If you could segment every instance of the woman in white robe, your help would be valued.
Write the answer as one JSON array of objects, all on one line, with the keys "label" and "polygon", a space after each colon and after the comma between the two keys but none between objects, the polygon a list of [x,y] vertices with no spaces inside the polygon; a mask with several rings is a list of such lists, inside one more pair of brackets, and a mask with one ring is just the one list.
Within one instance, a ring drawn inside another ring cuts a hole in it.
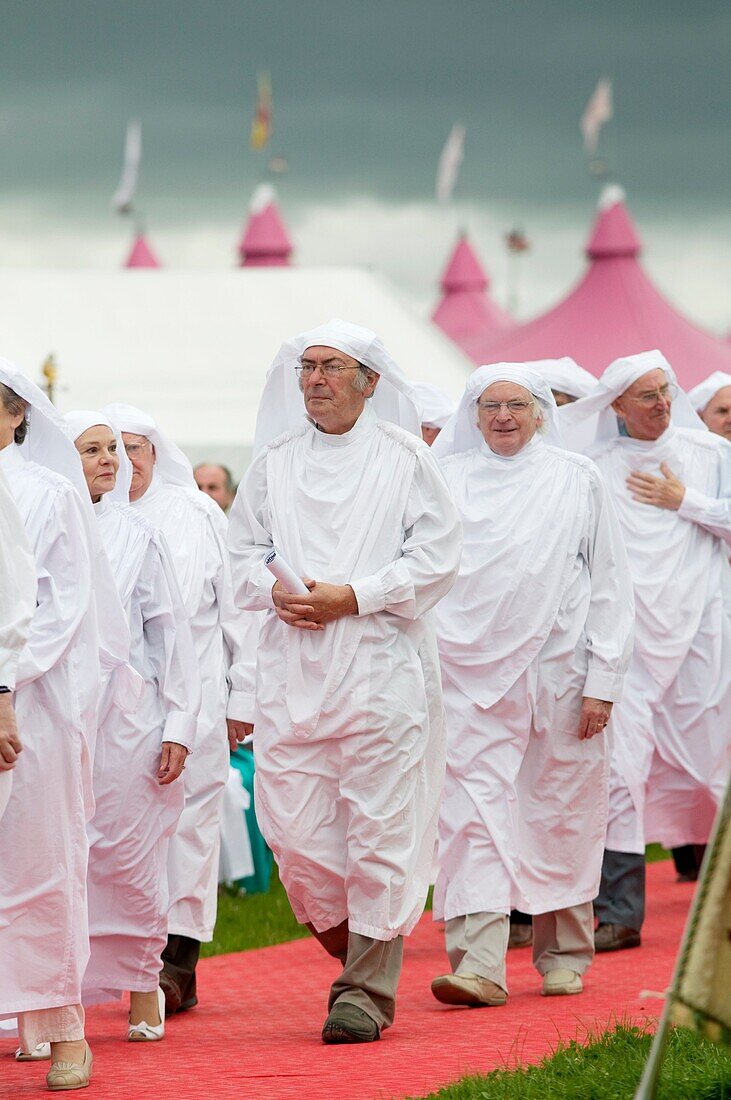
[{"label": "woman in white robe", "polygon": [[[80,461],[56,414],[44,395],[9,363],[0,360],[2,419],[7,422],[9,390],[14,434],[4,435],[0,463],[21,516],[35,560],[38,584],[37,605],[28,642],[18,662],[15,702],[18,724],[23,733],[23,752],[15,770],[12,794],[0,824],[0,1018],[17,1016],[22,1050],[32,1052],[43,1042],[51,1042],[53,1063],[46,1079],[54,1089],[85,1087],[91,1074],[92,1054],[85,1042],[81,984],[88,957],[86,877],[88,848],[85,824],[92,811],[91,772],[100,683],[99,640],[91,564],[91,542],[85,502],[69,479],[53,471],[64,467],[77,481],[81,474]],[[29,420],[27,439],[23,438],[26,416]]]},{"label": "woman in white robe", "polygon": [[437,607],[437,630],[447,721],[447,771],[440,820],[439,871],[435,887],[434,916],[446,920],[447,948],[454,974],[435,979],[432,988],[437,999],[454,1004],[504,1004],[506,994],[505,956],[511,907],[534,915],[533,963],[544,978],[543,994],[581,992],[581,976],[593,957],[592,900],[598,888],[607,816],[609,749],[603,725],[620,693],[631,650],[633,611],[631,580],[617,520],[594,463],[544,441],[541,431],[554,432],[556,406],[547,383],[536,371],[516,363],[481,367],[470,377],[460,407],[434,445],[463,523],[464,546],[458,581]]},{"label": "woman in white robe", "polygon": [[[264,835],[275,855],[294,913],[345,966],[332,989],[324,1042],[371,1041],[393,1021],[402,937],[412,930],[422,912],[429,879],[443,769],[442,703],[430,609],[450,587],[459,561],[459,524],[435,459],[417,435],[420,423],[409,384],[373,332],[336,320],[284,343],[270,369],[258,416],[254,459],[232,507],[229,537],[237,603],[251,611],[266,611],[258,650],[254,747],[257,815]],[[262,560],[274,546],[298,575],[317,578],[327,590],[351,587],[357,610],[314,630],[286,625],[274,609],[271,577]],[[337,434],[319,430],[307,414],[295,372],[306,350],[335,359],[334,367],[312,368],[326,403],[350,399],[361,409],[350,429]],[[346,1039],[336,1037],[335,1017],[347,1005],[366,1018]],[[358,400],[351,371],[364,368],[374,398]],[[348,365],[336,365],[342,352]]]},{"label": "woman in white robe", "polygon": [[164,1036],[164,998],[158,997],[160,960],[167,938],[167,857],[169,841],[183,809],[183,782],[176,782],[185,766],[185,754],[194,749],[196,722],[200,701],[200,681],[189,626],[163,536],[128,505],[128,492],[131,470],[110,421],[98,412],[70,412],[65,419],[80,456],[101,536],[129,623],[132,641],[129,661],[145,681],[142,697],[134,713],[111,704],[100,725],[94,767],[95,814],[90,824],[89,909],[91,955],[82,986],[86,1004],[131,991],[128,1036],[132,1041],[158,1040]]},{"label": "woman in white robe", "polygon": [[[656,840],[671,848],[705,843],[726,782],[731,731],[731,624],[725,602],[728,598],[728,548],[731,543],[731,444],[707,431],[678,385],[670,364],[658,350],[620,359],[606,369],[594,394],[560,411],[562,425],[570,440],[583,439],[587,423],[594,426],[589,452],[602,472],[618,512],[632,572],[637,606],[636,645],[624,696],[613,717],[615,738],[604,879],[597,907],[600,923],[597,948],[607,951],[637,945],[644,914],[644,850],[646,840]],[[625,401],[649,423],[640,437],[631,436],[615,403]],[[626,393],[646,378],[648,394]],[[636,870],[631,873],[621,855],[635,858]]]},{"label": "woman in white robe", "polygon": [[178,447],[161,432],[154,420],[135,407],[117,404],[102,410],[122,433],[126,446],[137,448],[132,467],[146,464],[151,476],[140,493],[134,476],[130,488],[132,508],[164,535],[173,563],[190,626],[202,685],[202,701],[196,729],[196,748],[186,766],[184,779],[185,805],[169,845],[168,862],[169,901],[168,944],[164,952],[162,981],[168,1013],[193,1007],[197,1002],[195,971],[201,942],[211,941],[216,920],[221,809],[229,768],[229,749],[251,732],[256,638],[256,617],[244,615],[234,606],[229,558],[225,543],[227,520],[219,506],[196,486],[190,462]]}]

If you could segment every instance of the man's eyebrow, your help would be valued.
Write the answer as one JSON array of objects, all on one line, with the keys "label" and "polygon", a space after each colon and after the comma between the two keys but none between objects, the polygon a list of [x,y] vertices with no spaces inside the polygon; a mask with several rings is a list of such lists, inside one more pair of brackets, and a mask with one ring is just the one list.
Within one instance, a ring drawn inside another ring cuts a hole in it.
[{"label": "man's eyebrow", "polygon": [[[322,361],[324,364],[333,362],[337,361],[344,362],[343,356],[336,355],[327,358]],[[305,356],[300,359],[301,364],[314,362],[314,360]]]}]

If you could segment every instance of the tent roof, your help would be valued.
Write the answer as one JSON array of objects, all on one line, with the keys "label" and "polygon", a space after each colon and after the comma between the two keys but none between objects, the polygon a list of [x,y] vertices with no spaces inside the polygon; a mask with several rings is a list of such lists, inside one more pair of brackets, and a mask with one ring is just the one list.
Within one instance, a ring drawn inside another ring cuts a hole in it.
[{"label": "tent roof", "polygon": [[54,354],[59,371],[57,402],[62,410],[99,407],[111,401],[126,401],[148,410],[180,445],[219,444],[247,449],[251,442],[265,373],[282,341],[335,315],[375,329],[410,378],[435,383],[457,401],[472,364],[430,322],[411,312],[388,283],[369,272],[353,269],[248,268],[225,271],[184,271],[0,270],[0,351],[35,380],[49,352]]},{"label": "tent roof", "polygon": [[442,297],[432,315],[433,322],[461,348],[466,349],[473,340],[489,340],[515,327],[516,322],[492,300],[488,292],[490,280],[464,233],[456,244],[441,280]]},{"label": "tent roof", "polygon": [[685,390],[693,387],[715,370],[731,371],[731,348],[721,340],[695,326],[681,314],[659,293],[638,262],[641,242],[622,198],[614,191],[601,207],[586,248],[589,266],[581,281],[560,304],[537,318],[495,338],[466,340],[461,346],[475,362],[523,361],[570,356],[597,376],[617,357],[658,348],[668,358]]},{"label": "tent roof", "polygon": [[161,265],[143,233],[139,233],[134,240],[131,250],[124,265],[127,268],[159,268]]},{"label": "tent roof", "polygon": [[288,266],[292,251],[292,244],[287,230],[280,214],[273,188],[265,185],[256,190],[248,220],[238,247],[241,266]]}]

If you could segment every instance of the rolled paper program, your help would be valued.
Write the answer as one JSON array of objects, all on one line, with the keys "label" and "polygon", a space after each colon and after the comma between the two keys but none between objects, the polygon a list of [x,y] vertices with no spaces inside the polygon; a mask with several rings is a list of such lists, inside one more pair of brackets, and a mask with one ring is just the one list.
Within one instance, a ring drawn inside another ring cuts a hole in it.
[{"label": "rolled paper program", "polygon": [[284,587],[290,594],[309,595],[308,590],[304,583],[289,564],[278,553],[275,548],[265,555],[264,564],[272,574]]}]

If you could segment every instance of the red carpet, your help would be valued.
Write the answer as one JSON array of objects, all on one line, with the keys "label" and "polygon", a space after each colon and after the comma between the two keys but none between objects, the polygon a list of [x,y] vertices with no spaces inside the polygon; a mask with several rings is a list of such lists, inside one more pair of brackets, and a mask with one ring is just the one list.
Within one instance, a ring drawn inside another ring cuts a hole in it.
[{"label": "red carpet", "polygon": [[[311,940],[205,960],[200,965],[200,1007],[169,1022],[166,1038],[162,1043],[132,1045],[124,1042],[126,1013],[120,1006],[91,1009],[88,1014],[88,1034],[96,1059],[90,1095],[103,1100],[196,1100],[203,1097],[242,1100],[380,1100],[423,1095],[468,1073],[538,1061],[560,1041],[603,1030],[617,1020],[640,1022],[658,1016],[662,1002],[639,996],[645,990],[661,991],[668,985],[693,887],[675,884],[671,861],[648,867],[648,915],[641,948],[598,957],[585,980],[586,993],[576,997],[544,998],[539,995],[540,979],[530,965],[530,949],[513,950],[509,957],[510,998],[506,1007],[469,1010],[442,1007],[430,996],[429,980],[447,969],[441,930],[427,915],[407,943],[396,1024],[380,1042],[362,1047],[324,1047],[319,1038],[329,985],[338,966]],[[44,1094],[47,1063],[16,1064],[9,1055],[16,1043],[0,1042],[0,1097],[20,1098]]]}]

